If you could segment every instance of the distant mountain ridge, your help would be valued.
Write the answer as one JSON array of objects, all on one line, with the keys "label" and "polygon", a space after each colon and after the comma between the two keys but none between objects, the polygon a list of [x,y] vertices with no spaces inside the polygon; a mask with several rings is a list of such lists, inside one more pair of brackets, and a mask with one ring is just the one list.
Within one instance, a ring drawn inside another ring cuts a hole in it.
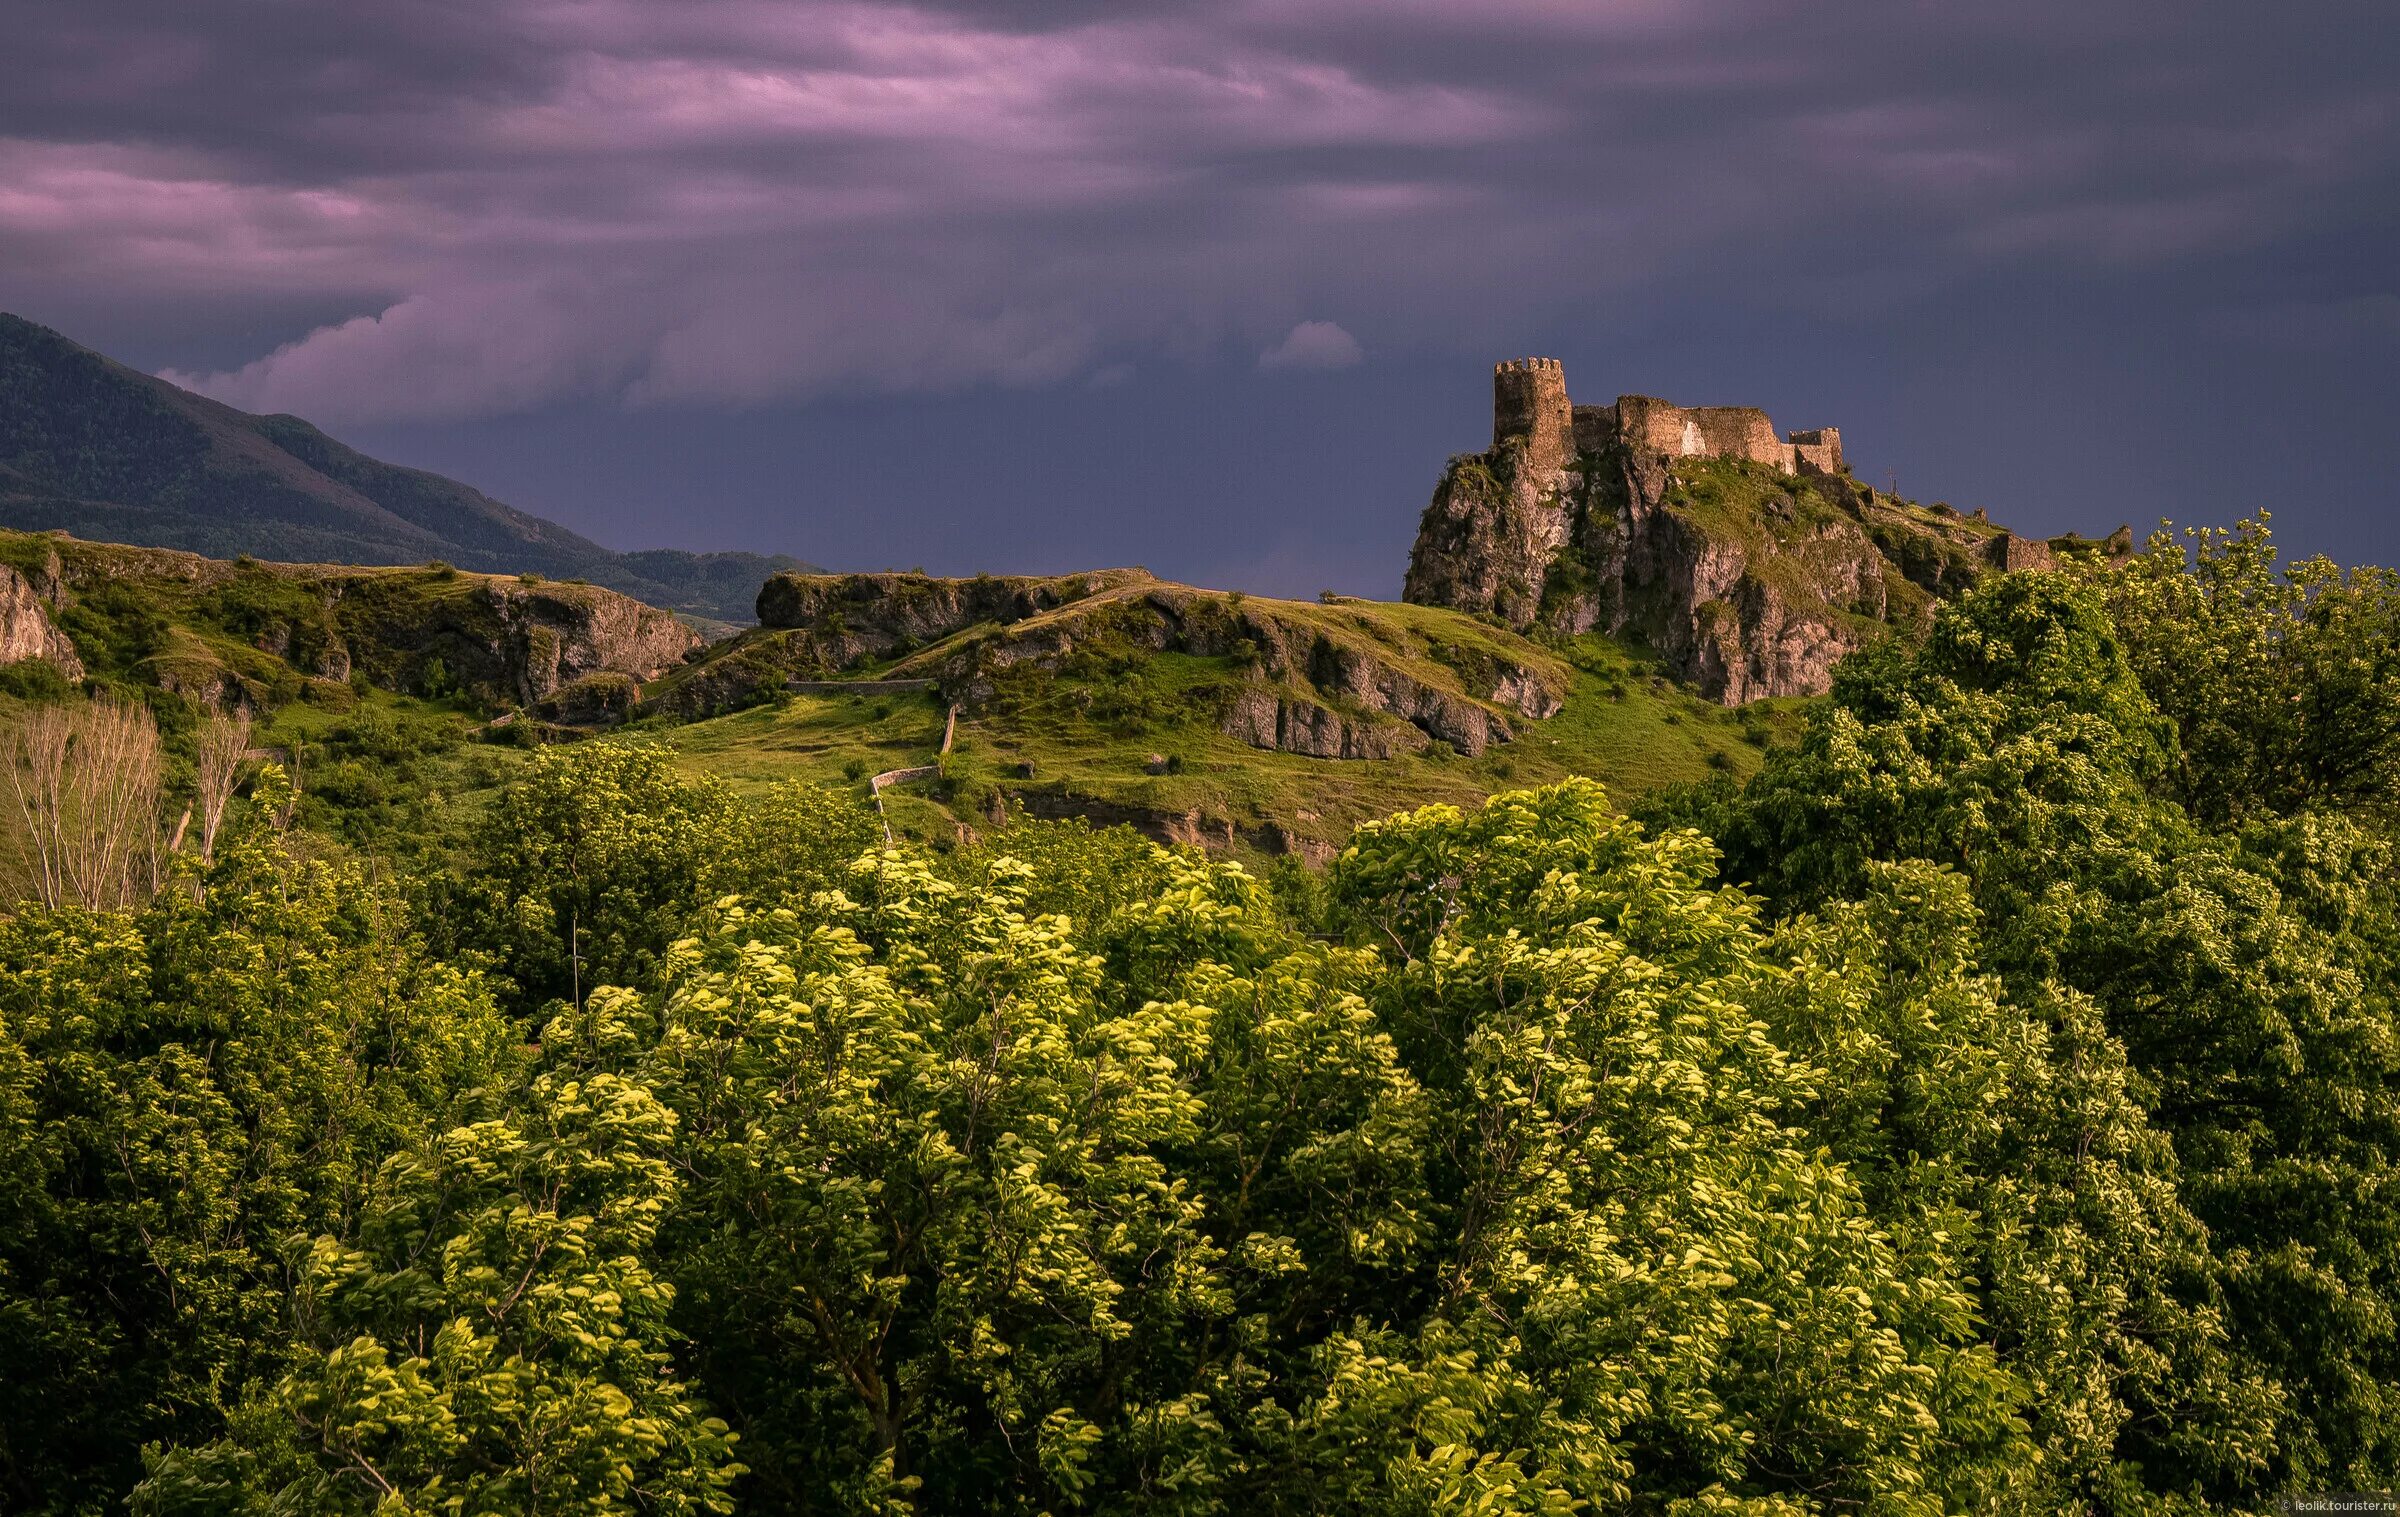
[{"label": "distant mountain ridge", "polygon": [[621,554],[443,476],[370,458],[293,415],[253,416],[118,363],[36,323],[0,312],[0,525],[207,554],[361,564],[404,564],[439,559],[473,571],[583,578],[671,610],[725,622],[749,622],[759,587],[774,573],[813,567],[788,555],[652,550]]}]

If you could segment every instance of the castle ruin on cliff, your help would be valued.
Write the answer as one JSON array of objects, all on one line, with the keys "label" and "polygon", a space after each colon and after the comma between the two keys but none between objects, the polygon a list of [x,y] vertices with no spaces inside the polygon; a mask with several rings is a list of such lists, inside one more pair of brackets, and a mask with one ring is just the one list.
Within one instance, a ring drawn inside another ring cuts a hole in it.
[{"label": "castle ruin on cliff", "polygon": [[1611,405],[1574,405],[1569,398],[1559,359],[1536,357],[1502,361],[1494,369],[1494,447],[1502,447],[1512,438],[1523,438],[1532,469],[1545,473],[1564,468],[1580,453],[1599,453],[1620,442],[1632,452],[1670,457],[1730,457],[1765,464],[1786,473],[1842,474],[1845,468],[1839,429],[1827,427],[1778,436],[1766,412],[1754,407],[1681,407],[1654,397],[1626,394]]},{"label": "castle ruin on cliff", "polygon": [[1778,435],[1765,411],[1748,407],[1681,407],[1650,396],[1626,395],[1607,405],[1574,405],[1557,359],[1524,357],[1494,366],[1492,446],[1451,459],[1421,519],[1403,590],[1404,598],[1568,636],[1594,631],[1644,644],[1708,695],[1727,702],[1824,691],[1839,658],[1892,626],[1927,626],[1935,603],[1988,574],[2049,566],[2062,551],[2114,559],[2131,551],[2129,530],[2103,541],[2020,538],[1988,520],[1879,493],[1847,472],[1840,433],[1831,427]]}]

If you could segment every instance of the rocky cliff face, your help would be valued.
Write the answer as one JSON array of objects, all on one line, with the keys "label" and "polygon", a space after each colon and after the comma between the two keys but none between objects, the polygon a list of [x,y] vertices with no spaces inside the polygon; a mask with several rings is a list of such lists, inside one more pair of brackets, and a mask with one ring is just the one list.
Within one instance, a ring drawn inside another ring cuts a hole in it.
[{"label": "rocky cliff face", "polygon": [[423,586],[388,574],[330,578],[324,584],[331,620],[355,661],[375,682],[398,688],[427,685],[438,659],[443,676],[500,704],[537,705],[564,687],[592,675],[609,674],[646,682],[679,665],[701,639],[667,612],[599,587],[472,575]]},{"label": "rocky cliff face", "polygon": [[1510,717],[1544,719],[1560,709],[1569,679],[1561,668],[1447,647],[1436,650],[1390,642],[1388,629],[1374,618],[1346,622],[1339,608],[1255,600],[1153,581],[1123,585],[1040,616],[1001,626],[902,664],[901,671],[929,673],[969,706],[992,700],[1015,670],[1059,670],[1081,650],[1101,642],[1207,657],[1238,657],[1250,672],[1219,714],[1219,730],[1259,748],[1333,759],[1387,758],[1441,743],[1470,756],[1515,737]]},{"label": "rocky cliff face", "polygon": [[701,640],[669,613],[596,586],[462,572],[438,566],[392,569],[216,560],[184,552],[89,543],[58,534],[0,534],[0,660],[42,656],[78,677],[84,663],[57,617],[73,607],[86,623],[120,626],[128,635],[102,639],[127,666],[105,672],[150,682],[207,704],[257,708],[296,694],[310,682],[341,684],[357,673],[376,685],[416,693],[464,693],[490,706],[535,705],[563,687],[600,673],[646,681],[680,665]]},{"label": "rocky cliff face", "polygon": [[70,680],[83,678],[84,668],[72,642],[53,622],[50,614],[63,591],[58,558],[53,552],[27,572],[7,563],[0,563],[0,666],[34,659],[48,664]]},{"label": "rocky cliff face", "polygon": [[1902,501],[1837,472],[1790,473],[1747,457],[1668,455],[1618,432],[1592,436],[1558,469],[1538,468],[1523,438],[1503,437],[1489,452],[1452,459],[1422,518],[1404,589],[1406,600],[1488,615],[1518,630],[1599,631],[1647,642],[1711,696],[1731,705],[1761,697],[1822,692],[1838,659],[1893,627],[1922,624],[1937,597],[1955,593],[1987,573],[2049,564],[2053,545],[2016,538],[1980,518]]},{"label": "rocky cliff face", "polygon": [[1512,439],[1487,453],[1454,458],[1423,515],[1404,585],[1404,600],[1487,614],[1521,630],[1543,623],[1543,596],[1553,564],[1567,545],[1574,524],[1573,495],[1581,490],[1582,476],[1537,472],[1524,446]]}]

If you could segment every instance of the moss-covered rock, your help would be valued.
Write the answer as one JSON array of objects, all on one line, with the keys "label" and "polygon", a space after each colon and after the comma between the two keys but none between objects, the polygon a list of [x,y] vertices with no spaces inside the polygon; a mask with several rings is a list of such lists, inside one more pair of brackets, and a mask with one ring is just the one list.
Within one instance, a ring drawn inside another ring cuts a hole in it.
[{"label": "moss-covered rock", "polygon": [[536,713],[547,722],[577,726],[612,726],[632,718],[641,703],[640,687],[630,675],[613,670],[583,675],[555,689],[535,706]]},{"label": "moss-covered rock", "polygon": [[28,573],[11,564],[0,563],[0,666],[38,660],[69,681],[82,678],[83,666],[71,639],[52,621],[51,608],[58,584],[56,574]]}]

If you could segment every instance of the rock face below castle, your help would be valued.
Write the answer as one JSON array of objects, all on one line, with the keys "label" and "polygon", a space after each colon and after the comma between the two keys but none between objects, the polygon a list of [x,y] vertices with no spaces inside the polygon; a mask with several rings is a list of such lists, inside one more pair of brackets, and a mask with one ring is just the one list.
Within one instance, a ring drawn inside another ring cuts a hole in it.
[{"label": "rock face below castle", "polygon": [[1778,434],[1764,411],[1738,407],[1683,408],[1648,396],[1623,396],[1610,406],[1574,406],[1556,359],[1522,359],[1495,368],[1494,443],[1486,452],[1453,458],[1423,515],[1404,587],[1405,600],[1489,615],[1519,630],[1598,631],[1646,641],[1712,697],[1731,704],[1764,697],[1823,692],[1838,659],[1897,625],[1923,624],[1937,598],[1956,593],[1987,573],[2050,565],[2058,552],[2090,548],[2079,539],[2023,540],[1984,520],[1878,493],[1850,477],[1836,428]]}]

